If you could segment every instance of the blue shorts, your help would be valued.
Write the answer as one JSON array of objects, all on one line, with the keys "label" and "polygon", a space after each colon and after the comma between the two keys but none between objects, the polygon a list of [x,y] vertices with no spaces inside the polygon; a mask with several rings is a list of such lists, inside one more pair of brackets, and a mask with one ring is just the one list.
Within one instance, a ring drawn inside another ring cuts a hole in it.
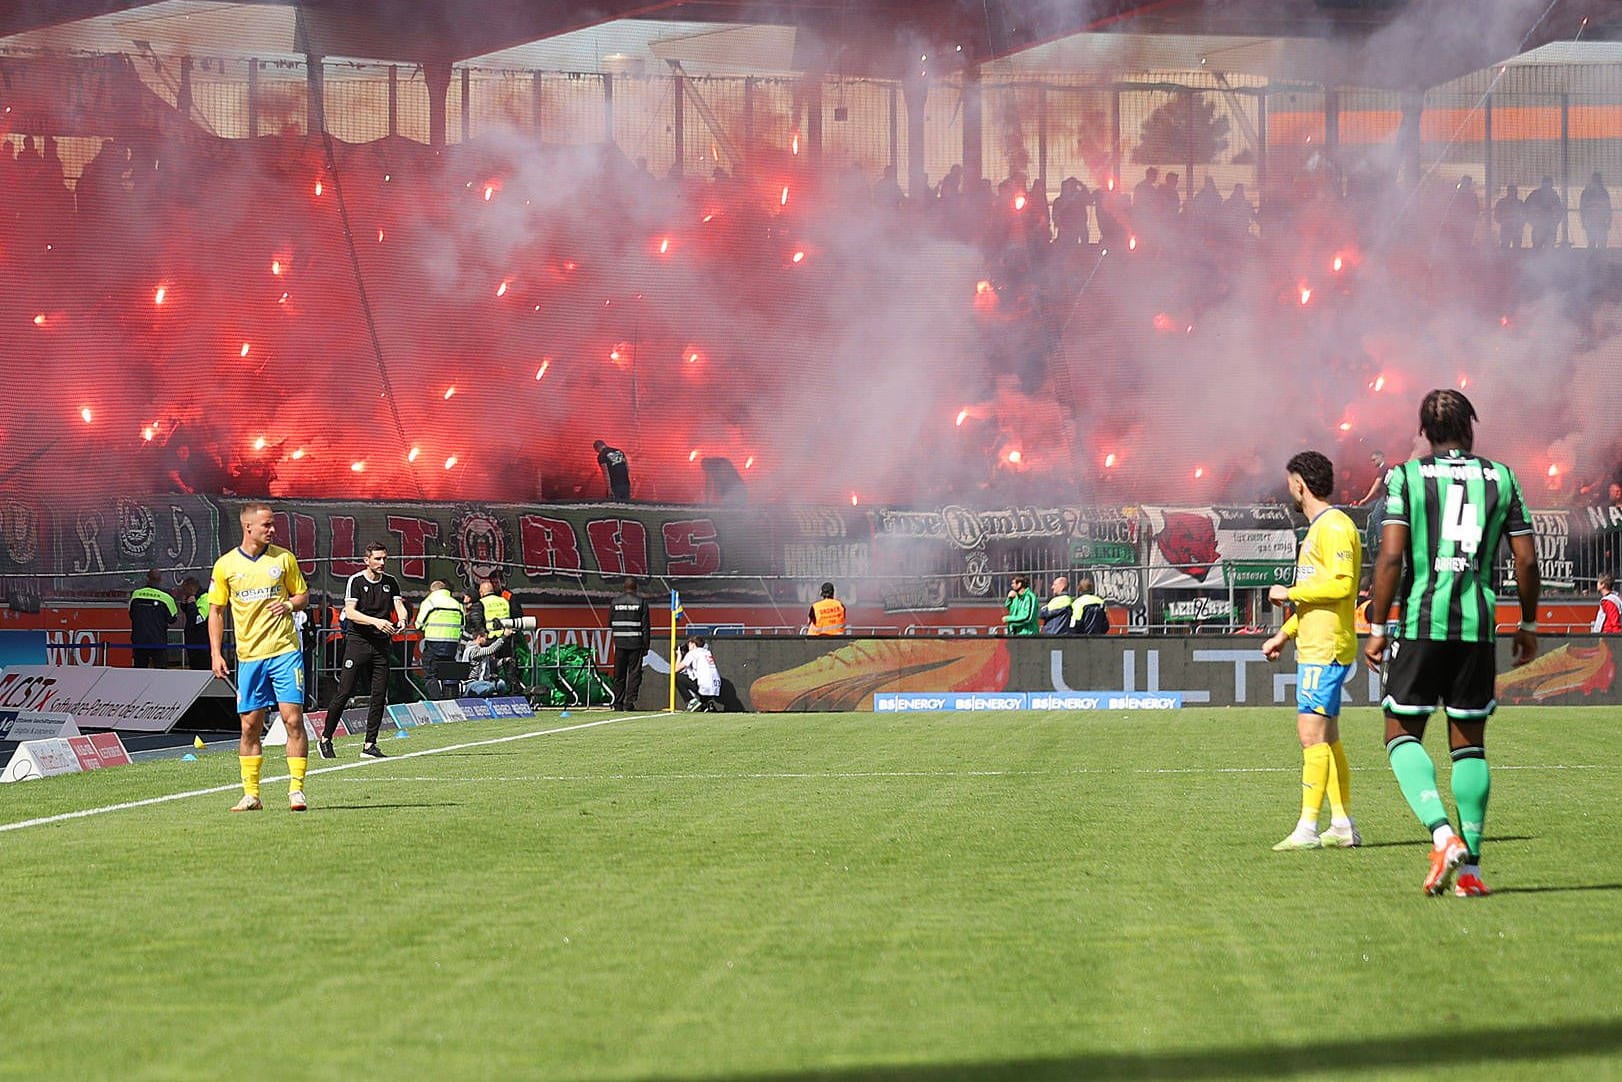
[{"label": "blue shorts", "polygon": [[1352,666],[1338,663],[1318,664],[1300,663],[1298,667],[1297,694],[1298,714],[1313,714],[1329,718],[1337,718],[1341,710],[1342,689],[1352,670]]},{"label": "blue shorts", "polygon": [[239,662],[238,672],[238,713],[247,713],[284,703],[304,704],[304,675],[301,652],[294,650],[271,658]]}]

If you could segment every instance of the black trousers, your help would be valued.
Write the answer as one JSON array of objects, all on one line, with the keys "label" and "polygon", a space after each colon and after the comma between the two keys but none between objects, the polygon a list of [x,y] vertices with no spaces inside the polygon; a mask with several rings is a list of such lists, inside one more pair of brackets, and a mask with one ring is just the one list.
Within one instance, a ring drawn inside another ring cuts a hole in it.
[{"label": "black trousers", "polygon": [[387,642],[378,644],[355,632],[345,635],[345,646],[340,683],[329,706],[321,738],[330,741],[364,670],[370,677],[368,710],[365,743],[376,744],[385,710],[390,664]]},{"label": "black trousers", "polygon": [[166,669],[170,667],[169,652],[167,648],[154,648],[138,647],[133,649],[133,667],[137,668],[160,669]]},{"label": "black trousers", "polygon": [[643,665],[647,648],[623,648],[616,644],[613,683],[614,700],[613,709],[626,710],[635,709],[641,686]]},{"label": "black trousers", "polygon": [[207,640],[200,642],[187,642],[187,648],[184,652],[185,660],[185,667],[190,670],[209,670],[212,666],[210,650]]},{"label": "black trousers", "polygon": [[421,656],[426,688],[429,698],[435,700],[454,698],[458,688],[454,685],[447,688],[438,675],[440,662],[454,661],[459,645],[456,641],[427,640],[422,643]]},{"label": "black trousers", "polygon": [[677,673],[675,679],[678,696],[690,702],[696,701],[701,709],[708,712],[723,712],[725,708],[722,704],[719,696],[707,696],[699,693],[697,681],[685,671]]}]

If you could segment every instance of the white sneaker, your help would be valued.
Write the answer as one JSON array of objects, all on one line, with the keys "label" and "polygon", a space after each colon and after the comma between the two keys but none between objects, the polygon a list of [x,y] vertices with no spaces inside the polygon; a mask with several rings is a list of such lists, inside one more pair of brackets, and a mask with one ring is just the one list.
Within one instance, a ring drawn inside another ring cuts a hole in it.
[{"label": "white sneaker", "polygon": [[290,792],[289,797],[289,807],[291,811],[298,812],[306,811],[308,806],[305,795],[302,790],[295,790]]},{"label": "white sneaker", "polygon": [[1323,848],[1353,848],[1361,846],[1361,835],[1353,822],[1344,827],[1332,826],[1320,835],[1320,843]]},{"label": "white sneaker", "polygon": [[1282,852],[1317,849],[1322,848],[1323,844],[1317,832],[1306,832],[1299,827],[1284,839],[1272,847],[1273,851]]},{"label": "white sneaker", "polygon": [[245,794],[230,810],[233,812],[245,812],[262,810],[263,806],[259,797],[248,795]]}]

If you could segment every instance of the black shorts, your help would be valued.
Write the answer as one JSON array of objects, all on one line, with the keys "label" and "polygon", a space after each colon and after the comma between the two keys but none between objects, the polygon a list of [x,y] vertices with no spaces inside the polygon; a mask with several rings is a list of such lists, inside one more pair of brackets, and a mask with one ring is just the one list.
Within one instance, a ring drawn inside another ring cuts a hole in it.
[{"label": "black shorts", "polygon": [[1391,641],[1384,676],[1383,708],[1389,714],[1401,717],[1429,717],[1440,702],[1451,720],[1484,720],[1495,711],[1495,644],[1401,639]]}]

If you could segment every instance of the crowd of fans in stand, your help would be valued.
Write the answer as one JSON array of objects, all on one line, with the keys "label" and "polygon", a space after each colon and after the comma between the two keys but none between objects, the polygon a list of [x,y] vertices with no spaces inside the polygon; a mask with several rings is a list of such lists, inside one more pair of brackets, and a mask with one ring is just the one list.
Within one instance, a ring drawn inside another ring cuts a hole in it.
[{"label": "crowd of fans in stand", "polygon": [[[1384,173],[1314,164],[1279,176],[1258,205],[1242,183],[1224,195],[1209,175],[1188,195],[1182,175],[1149,167],[1132,187],[1064,178],[1051,204],[1037,182],[1020,171],[996,184],[955,167],[925,194],[905,195],[892,167],[875,183],[854,168],[813,174],[797,160],[765,154],[751,167],[661,178],[605,147],[575,211],[529,223],[551,250],[635,251],[666,230],[681,231],[700,259],[739,277],[739,291],[770,292],[775,279],[747,274],[754,267],[781,268],[796,242],[824,219],[853,209],[885,219],[902,235],[926,229],[979,250],[1004,301],[982,351],[991,369],[982,386],[965,388],[965,399],[985,398],[999,370],[1014,371],[1026,394],[1048,394],[1049,359],[1074,308],[1043,303],[1044,288],[1071,288],[1094,253],[1131,251],[1187,292],[1207,288],[1215,267],[1245,245],[1322,252],[1383,243],[1392,232],[1393,208],[1414,208],[1404,242],[1446,256],[1482,242],[1483,210],[1472,179],[1406,190]],[[338,335],[364,343],[342,233],[320,203],[320,178],[336,179],[315,143],[297,139],[163,141],[138,138],[106,141],[70,185],[53,138],[15,135],[0,142],[0,238],[18,281],[29,279],[28,312],[52,319],[40,297],[86,295],[94,286],[149,285],[148,261],[160,255],[214,265],[220,279],[244,278],[248,249],[259,276],[259,249],[292,251],[303,276],[284,312],[302,305],[301,352],[325,356]],[[391,282],[405,280],[438,236],[480,211],[505,166],[502,151],[472,143],[437,152],[399,139],[339,149],[336,174],[345,180],[351,235],[363,238],[362,260],[386,260]],[[202,409],[193,409],[135,447],[140,454],[163,459],[155,474],[177,491],[267,495],[298,440],[273,439],[252,449]],[[1546,179],[1522,201],[1513,189],[1492,210],[1504,247],[1555,245],[1567,216],[1561,194]],[[118,325],[130,370],[159,372],[170,359],[134,309],[120,311],[117,296],[139,297],[140,289],[84,301]],[[1580,197],[1578,216],[1590,246],[1603,247],[1610,225],[1610,199],[1598,173]],[[433,322],[445,335],[489,321],[485,309],[442,295]],[[399,491],[398,479],[376,472],[350,474],[346,457],[331,482],[341,491]],[[202,315],[218,322],[216,338],[235,336],[246,314],[228,306]],[[1111,296],[1096,288],[1091,304],[1151,304],[1123,288]],[[526,487],[515,498],[567,498],[570,487]],[[702,481],[695,476],[691,493],[671,484],[661,498],[698,498]],[[735,374],[719,372],[712,394],[719,405]],[[260,309],[289,298],[278,281]],[[229,305],[259,303],[251,291],[236,290]],[[595,470],[586,460],[577,469],[589,489]]]}]

